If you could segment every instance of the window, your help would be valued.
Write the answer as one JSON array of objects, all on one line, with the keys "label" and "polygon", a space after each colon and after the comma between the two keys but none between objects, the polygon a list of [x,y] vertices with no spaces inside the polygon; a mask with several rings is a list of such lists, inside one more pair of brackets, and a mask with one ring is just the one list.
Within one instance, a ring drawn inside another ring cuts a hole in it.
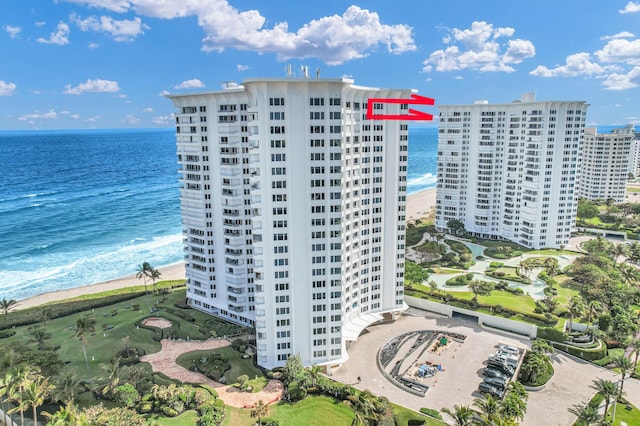
[{"label": "window", "polygon": [[269,101],[270,105],[273,106],[283,106],[285,105],[285,101],[284,98],[270,98]]}]

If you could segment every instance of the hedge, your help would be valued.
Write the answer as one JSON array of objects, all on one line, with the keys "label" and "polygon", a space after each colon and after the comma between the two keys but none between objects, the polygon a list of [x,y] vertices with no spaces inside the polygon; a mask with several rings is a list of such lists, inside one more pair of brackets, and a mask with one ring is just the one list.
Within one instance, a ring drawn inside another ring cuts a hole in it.
[{"label": "hedge", "polygon": [[419,409],[420,413],[421,413],[439,420],[443,420],[438,410],[423,407]]},{"label": "hedge", "polygon": [[607,354],[607,347],[604,342],[600,341],[601,345],[600,349],[588,349],[571,346],[555,342],[551,342],[554,347],[558,349],[568,353],[579,358],[583,359],[587,361],[592,361],[604,358]]},{"label": "hedge", "polygon": [[543,339],[555,342],[564,343],[567,339],[566,334],[560,331],[553,328],[539,327],[537,331],[537,337]]}]

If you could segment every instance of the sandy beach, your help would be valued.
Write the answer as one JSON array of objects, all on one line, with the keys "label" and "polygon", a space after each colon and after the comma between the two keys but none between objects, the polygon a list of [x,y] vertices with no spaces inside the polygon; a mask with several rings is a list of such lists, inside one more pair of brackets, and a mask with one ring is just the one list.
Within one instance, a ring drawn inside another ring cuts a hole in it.
[{"label": "sandy beach", "polygon": [[[22,309],[40,305],[55,301],[59,301],[72,298],[86,294],[93,294],[120,288],[143,285],[143,281],[133,274],[128,276],[104,282],[91,285],[41,294],[25,300],[20,300],[18,309]],[[431,188],[407,196],[406,215],[407,221],[415,220],[429,215],[436,203],[436,188]],[[161,280],[171,280],[184,279],[185,275],[184,262],[179,263],[159,268],[161,274]]]},{"label": "sandy beach", "polygon": [[[120,288],[144,285],[143,280],[135,277],[136,273],[128,276],[104,282],[86,286],[46,293],[26,299],[18,301],[18,309],[28,308],[41,305],[46,303],[68,299],[87,294],[93,294],[112,290]],[[185,274],[184,263],[180,262],[169,266],[157,268],[161,273],[161,280],[172,280],[185,279]],[[152,285],[149,281],[148,286]]]},{"label": "sandy beach", "polygon": [[406,211],[406,219],[408,222],[428,216],[435,208],[436,202],[436,188],[429,188],[407,196]]}]

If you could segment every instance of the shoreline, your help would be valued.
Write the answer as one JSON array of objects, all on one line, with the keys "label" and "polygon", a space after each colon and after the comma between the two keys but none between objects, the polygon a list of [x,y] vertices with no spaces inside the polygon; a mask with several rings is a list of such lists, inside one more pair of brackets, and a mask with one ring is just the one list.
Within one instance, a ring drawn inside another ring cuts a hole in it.
[{"label": "shoreline", "polygon": [[[136,273],[130,275],[102,282],[84,286],[43,293],[26,299],[18,300],[17,310],[43,305],[52,302],[60,301],[84,295],[100,293],[117,289],[144,285],[143,280],[136,278]],[[173,264],[157,268],[161,273],[160,281],[185,279],[185,270],[184,261]],[[151,286],[150,281],[146,285]]]},{"label": "shoreline", "polygon": [[[24,309],[73,298],[84,295],[94,294],[126,287],[140,286],[144,285],[143,280],[136,278],[135,273],[130,275],[90,285],[67,289],[53,291],[44,293],[22,300],[18,300],[18,304],[17,309]],[[432,212],[435,207],[436,201],[436,188],[428,188],[412,194],[407,195],[406,210],[406,222],[413,221],[427,216]],[[157,268],[162,273],[160,281],[186,279],[184,262],[179,262],[174,264]]]}]

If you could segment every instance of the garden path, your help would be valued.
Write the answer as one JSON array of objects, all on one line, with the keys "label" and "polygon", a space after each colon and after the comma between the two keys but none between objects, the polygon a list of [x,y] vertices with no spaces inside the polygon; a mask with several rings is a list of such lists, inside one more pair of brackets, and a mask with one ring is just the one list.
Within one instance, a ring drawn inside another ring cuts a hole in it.
[{"label": "garden path", "polygon": [[261,400],[266,404],[281,400],[284,388],[282,382],[275,380],[270,380],[263,390],[254,393],[240,392],[237,388],[214,381],[199,373],[188,370],[176,363],[176,359],[181,354],[199,350],[210,350],[228,346],[230,342],[225,339],[213,339],[205,341],[176,341],[164,339],[161,342],[162,347],[159,352],[143,356],[139,359],[150,364],[154,372],[159,372],[171,378],[190,383],[205,384],[215,388],[219,395],[226,405],[244,408],[251,408]]}]

